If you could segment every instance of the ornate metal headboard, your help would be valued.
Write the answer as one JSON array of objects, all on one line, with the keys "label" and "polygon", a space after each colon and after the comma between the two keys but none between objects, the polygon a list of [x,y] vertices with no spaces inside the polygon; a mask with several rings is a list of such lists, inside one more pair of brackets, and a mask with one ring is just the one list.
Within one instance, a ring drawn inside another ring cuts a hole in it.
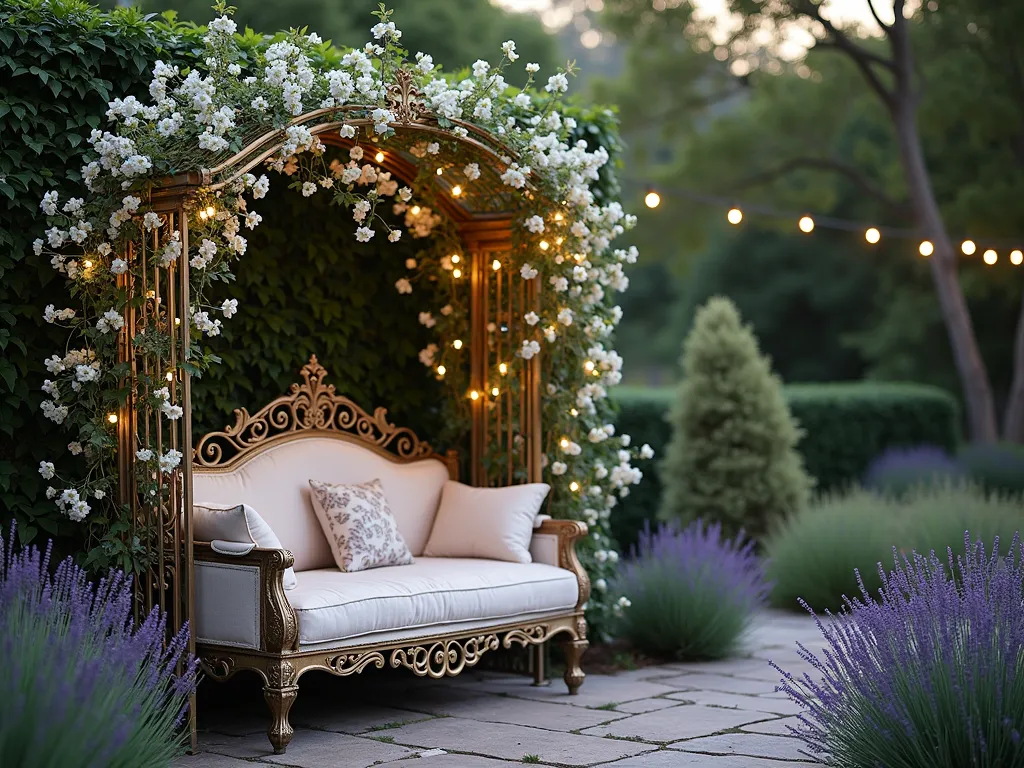
[{"label": "ornate metal headboard", "polygon": [[379,406],[371,415],[349,398],[335,393],[335,386],[322,383],[328,374],[313,355],[300,372],[304,383],[291,385],[289,393],[277,398],[252,415],[244,408],[234,410],[235,424],[206,434],[199,441],[193,454],[193,472],[229,470],[271,446],[292,440],[311,437],[328,437],[360,444],[394,461],[407,462],[428,458],[435,458],[445,463],[453,480],[458,478],[458,453],[452,449],[442,456],[410,429],[393,425],[386,420],[387,410]]}]

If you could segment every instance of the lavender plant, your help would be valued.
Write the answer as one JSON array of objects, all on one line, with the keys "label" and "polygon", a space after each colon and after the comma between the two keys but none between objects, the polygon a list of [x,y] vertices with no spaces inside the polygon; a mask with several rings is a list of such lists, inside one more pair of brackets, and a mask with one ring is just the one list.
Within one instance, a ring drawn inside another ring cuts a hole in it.
[{"label": "lavender plant", "polygon": [[[165,617],[155,609],[137,628],[132,618],[131,581],[118,571],[94,585],[86,580],[85,572],[67,558],[49,575],[50,548],[43,553],[33,546],[14,552],[13,531],[8,548],[0,535],[0,692],[0,765],[24,768],[130,768],[166,766],[182,751],[183,743],[178,729],[196,682],[197,661],[183,658],[189,631],[184,627],[165,648]],[[183,673],[174,674],[180,660]]]},{"label": "lavender plant", "polygon": [[928,486],[967,476],[962,465],[939,447],[927,445],[920,446],[891,448],[879,455],[869,466],[865,474],[863,485],[870,490],[893,495],[901,495],[913,488],[921,486]]},{"label": "lavender plant", "polygon": [[799,654],[820,673],[797,678],[775,666],[783,675],[781,689],[805,709],[794,733],[804,741],[817,758],[839,768],[933,768],[937,766],[964,768],[1019,768],[1024,765],[1021,731],[1024,723],[1024,613],[1021,609],[1024,586],[1024,554],[1019,537],[1014,536],[1006,557],[1000,555],[998,537],[987,555],[985,545],[964,533],[964,554],[955,556],[950,548],[945,563],[934,554],[896,558],[892,573],[879,566],[882,583],[877,600],[863,588],[861,599],[849,600],[841,615],[818,625],[828,644],[821,659],[801,645]]},{"label": "lavender plant", "polygon": [[733,539],[723,538],[721,523],[706,524],[697,519],[683,530],[675,523],[661,525],[654,533],[646,522],[632,560],[624,564],[616,587],[629,597],[621,618],[620,633],[642,651],[652,655],[689,659],[714,659],[726,656],[735,651],[757,609],[765,603],[769,588],[751,541],[741,532]]}]

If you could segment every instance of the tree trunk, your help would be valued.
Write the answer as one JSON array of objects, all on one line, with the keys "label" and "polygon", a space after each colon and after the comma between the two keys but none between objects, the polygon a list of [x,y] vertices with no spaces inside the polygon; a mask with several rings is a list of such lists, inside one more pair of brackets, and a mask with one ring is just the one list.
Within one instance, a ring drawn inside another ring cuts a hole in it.
[{"label": "tree trunk", "polygon": [[998,439],[997,422],[993,395],[985,365],[980,353],[966,301],[957,274],[957,254],[943,223],[925,162],[916,121],[916,100],[910,96],[896,99],[893,110],[901,156],[915,217],[924,236],[934,244],[934,252],[930,259],[930,268],[952,349],[964,396],[970,437],[975,441],[992,442]]},{"label": "tree trunk", "polygon": [[1020,443],[1024,442],[1024,299],[1022,299],[1021,312],[1017,324],[1014,350],[1012,382],[1004,416],[1003,433],[1004,439],[1011,442]]}]

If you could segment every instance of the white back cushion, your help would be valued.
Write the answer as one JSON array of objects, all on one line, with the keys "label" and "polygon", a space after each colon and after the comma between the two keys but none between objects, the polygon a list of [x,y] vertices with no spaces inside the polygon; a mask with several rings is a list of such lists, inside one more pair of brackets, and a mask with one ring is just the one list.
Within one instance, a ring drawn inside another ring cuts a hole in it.
[{"label": "white back cushion", "polygon": [[251,505],[274,531],[284,547],[294,554],[296,571],[335,567],[333,555],[313,509],[308,482],[310,478],[333,483],[360,483],[379,478],[400,532],[414,557],[421,555],[434,521],[442,489],[449,476],[445,463],[435,459],[425,459],[405,464],[394,462],[361,445],[336,438],[310,436],[282,443],[261,452],[229,472],[215,473],[197,468],[194,474],[194,499],[209,502]]}]

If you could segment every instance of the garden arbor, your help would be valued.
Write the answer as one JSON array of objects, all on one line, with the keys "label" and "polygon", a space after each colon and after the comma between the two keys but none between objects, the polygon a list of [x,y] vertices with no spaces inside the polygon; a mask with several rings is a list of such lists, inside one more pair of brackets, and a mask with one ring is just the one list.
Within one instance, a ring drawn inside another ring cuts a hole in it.
[{"label": "garden arbor", "polygon": [[[125,296],[124,326],[119,331],[119,357],[131,372],[125,371],[128,396],[117,413],[107,416],[116,425],[121,503],[130,509],[149,567],[139,578],[139,608],[147,612],[155,604],[168,611],[174,629],[193,617],[192,462],[198,465],[215,465],[220,459],[223,445],[205,444],[194,452],[193,461],[184,460],[167,472],[153,467],[152,456],[193,456],[190,358],[196,353],[197,322],[187,258],[165,258],[168,248],[188,254],[197,244],[189,241],[222,214],[221,198],[250,172],[281,156],[289,128],[304,126],[317,145],[363,148],[363,159],[416,189],[416,200],[428,201],[448,219],[461,242],[448,254],[450,290],[467,308],[464,332],[453,342],[456,364],[432,366],[434,376],[451,379],[453,396],[469,409],[468,471],[471,484],[481,487],[540,481],[542,472],[541,372],[539,355],[519,356],[517,340],[529,335],[523,316],[540,310],[539,279],[522,280],[520,268],[527,258],[513,221],[523,199],[533,199],[534,191],[516,191],[500,181],[511,161],[510,151],[491,135],[469,123],[453,122],[465,129],[465,136],[438,129],[437,117],[425,110],[407,81],[389,93],[389,109],[395,118],[386,141],[373,136],[374,120],[364,116],[375,107],[320,109],[298,116],[285,127],[252,136],[244,148],[210,168],[158,180],[149,189],[148,210],[160,216],[160,226],[139,227],[140,237],[128,241],[121,258],[137,267],[118,277]],[[233,437],[250,445],[275,435],[273,418]],[[168,387],[163,401],[152,402],[144,394],[155,385]],[[168,422],[161,417],[166,408],[181,407],[182,418]],[[471,180],[460,170],[471,163],[480,170]],[[300,415],[308,421],[325,415],[311,408]],[[355,136],[343,138],[342,127],[355,128]],[[561,220],[560,205],[553,205],[552,219]],[[165,338],[167,343],[145,343],[148,338]]]}]

